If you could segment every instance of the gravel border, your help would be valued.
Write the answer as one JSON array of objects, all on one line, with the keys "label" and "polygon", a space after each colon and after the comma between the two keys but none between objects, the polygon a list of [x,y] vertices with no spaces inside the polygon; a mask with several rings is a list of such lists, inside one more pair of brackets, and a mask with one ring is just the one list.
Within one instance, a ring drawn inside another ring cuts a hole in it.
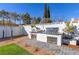
[{"label": "gravel border", "polygon": [[36,47],[47,50],[53,52],[57,53],[55,54],[58,55],[79,55],[79,52],[73,48],[70,48],[62,46],[58,46],[55,44],[49,44],[44,42],[36,41],[38,40],[28,39],[30,40],[26,40],[26,44],[30,45],[34,47]]}]

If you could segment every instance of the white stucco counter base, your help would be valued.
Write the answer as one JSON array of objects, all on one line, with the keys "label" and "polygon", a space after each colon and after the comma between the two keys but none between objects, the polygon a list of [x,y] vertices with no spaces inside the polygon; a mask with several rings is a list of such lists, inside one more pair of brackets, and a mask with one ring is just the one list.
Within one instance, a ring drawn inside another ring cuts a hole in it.
[{"label": "white stucco counter base", "polygon": [[57,42],[56,42],[58,46],[61,46],[62,42],[62,35],[53,35],[47,34],[37,33],[37,36],[36,37],[38,41],[45,42],[47,43],[47,37],[53,37],[57,38]]}]

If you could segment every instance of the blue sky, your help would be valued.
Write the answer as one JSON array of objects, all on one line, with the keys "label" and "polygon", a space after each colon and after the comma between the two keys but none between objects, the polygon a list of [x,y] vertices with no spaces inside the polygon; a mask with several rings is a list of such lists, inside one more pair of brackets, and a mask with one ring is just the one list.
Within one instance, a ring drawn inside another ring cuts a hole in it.
[{"label": "blue sky", "polygon": [[[49,8],[50,6],[51,18],[55,19],[53,18],[59,18],[59,17],[64,19],[65,20],[70,20],[70,18],[79,18],[79,4],[75,3],[71,4],[72,3],[48,3]],[[12,3],[8,4],[10,3],[5,4],[7,3],[3,3],[1,4],[0,5],[0,10],[4,10],[3,9],[7,11],[15,12],[19,13],[23,13],[28,12],[32,17],[36,16],[34,17],[40,17],[38,16],[43,17],[44,11],[44,4],[42,3],[24,3],[26,4],[22,3],[17,4],[19,3]]]}]

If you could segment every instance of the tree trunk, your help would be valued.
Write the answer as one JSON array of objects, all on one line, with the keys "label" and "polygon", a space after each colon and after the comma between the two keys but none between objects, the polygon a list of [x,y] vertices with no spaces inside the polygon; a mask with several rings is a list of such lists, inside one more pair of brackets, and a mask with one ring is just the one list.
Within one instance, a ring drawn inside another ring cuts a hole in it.
[{"label": "tree trunk", "polygon": [[4,38],[4,29],[3,31],[3,40]]},{"label": "tree trunk", "polygon": [[13,32],[11,22],[9,18],[9,23],[11,24],[9,24],[11,31],[11,38],[13,41]]},{"label": "tree trunk", "polygon": [[3,20],[3,40],[5,38],[4,35],[5,24],[4,23],[4,17]]},{"label": "tree trunk", "polygon": [[11,28],[11,38],[13,41],[13,30]]}]

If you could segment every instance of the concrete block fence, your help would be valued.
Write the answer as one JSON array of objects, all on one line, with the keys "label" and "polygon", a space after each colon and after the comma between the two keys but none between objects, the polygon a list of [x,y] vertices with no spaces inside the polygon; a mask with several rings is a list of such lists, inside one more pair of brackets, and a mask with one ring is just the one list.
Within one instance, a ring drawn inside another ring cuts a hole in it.
[{"label": "concrete block fence", "polygon": [[21,26],[15,26],[11,27],[7,26],[3,27],[5,26],[0,26],[0,38],[3,38],[3,29],[4,31],[4,37],[11,37],[11,29],[13,33],[13,36],[18,36],[23,35],[23,31]]}]

